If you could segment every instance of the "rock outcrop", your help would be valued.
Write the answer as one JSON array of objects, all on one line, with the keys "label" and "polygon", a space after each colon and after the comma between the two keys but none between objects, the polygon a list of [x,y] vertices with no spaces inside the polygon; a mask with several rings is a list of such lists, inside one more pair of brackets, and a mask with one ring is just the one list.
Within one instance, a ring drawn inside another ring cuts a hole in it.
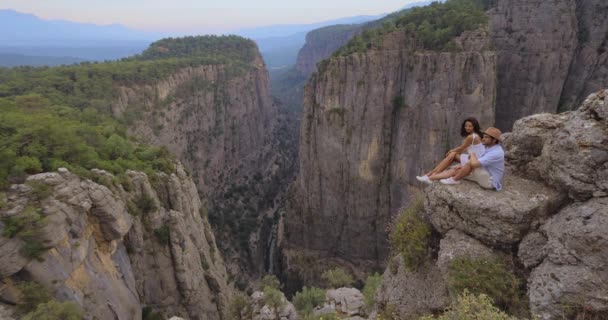
[{"label": "rock outcrop", "polygon": [[[313,76],[307,86],[300,135],[300,172],[290,194],[285,220],[284,253],[288,256],[293,251],[320,259],[339,258],[356,265],[355,269],[369,269],[377,265],[386,257],[388,250],[385,227],[391,215],[408,202],[417,185],[414,178],[429,164],[444,155],[446,146],[459,144],[461,138],[457,136],[461,122],[453,120],[475,115],[484,123],[491,123],[494,117],[495,77],[496,60],[494,52],[488,49],[487,31],[480,30],[463,35],[458,41],[463,50],[457,53],[422,51],[412,47],[405,34],[399,31],[384,35],[381,47],[375,50],[330,59],[326,68]],[[292,275],[298,272],[296,260],[287,256],[285,265]]]},{"label": "rock outcrop", "polygon": [[[26,184],[12,186],[7,194],[8,203],[1,211],[2,247],[3,254],[0,259],[2,274],[1,301],[19,304],[18,282],[31,281],[41,284],[52,292],[56,299],[74,301],[84,308],[87,319],[141,319],[143,307],[150,307],[156,312],[169,315],[181,315],[191,319],[218,319],[232,292],[227,283],[227,274],[208,222],[200,213],[201,205],[195,185],[179,163],[175,174],[161,174],[151,177],[139,172],[127,171],[128,181],[119,184],[110,173],[93,169],[96,182],[83,179],[65,169],[31,176]],[[11,229],[18,221],[26,221],[22,228]]]},{"label": "rock outcrop", "polygon": [[[434,300],[412,295],[399,301],[391,296],[396,288],[421,291],[422,285],[413,286],[412,282],[427,275],[429,269],[438,268],[445,277],[450,262],[455,256],[486,257],[498,256],[512,262],[512,272],[526,276],[530,313],[540,319],[576,318],[577,311],[603,318],[608,317],[608,254],[606,250],[608,242],[608,199],[603,178],[608,168],[608,157],[601,157],[608,149],[608,89],[589,96],[578,110],[555,115],[543,114],[526,117],[516,122],[512,133],[505,135],[504,145],[509,165],[503,191],[497,192],[483,189],[467,180],[458,186],[434,185],[427,189],[424,216],[441,238],[437,258],[431,258],[420,271],[396,278],[391,269],[385,272],[383,285],[378,295],[380,304],[392,303],[405,315],[415,315],[417,310],[411,307]],[[431,306],[425,306],[427,313],[437,311]],[[437,285],[447,290],[445,279]],[[440,304],[436,308],[447,307]]]},{"label": "rock outcrop", "polygon": [[251,320],[297,320],[298,316],[295,308],[292,303],[288,301],[281,292],[281,298],[283,305],[277,310],[265,304],[264,297],[265,297],[264,292],[256,291],[251,296]]}]

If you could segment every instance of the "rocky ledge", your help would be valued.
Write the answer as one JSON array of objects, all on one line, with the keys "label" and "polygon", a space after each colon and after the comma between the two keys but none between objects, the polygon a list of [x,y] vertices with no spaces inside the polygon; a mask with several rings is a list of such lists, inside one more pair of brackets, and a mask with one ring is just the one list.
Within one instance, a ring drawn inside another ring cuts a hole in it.
[{"label": "rocky ledge", "polygon": [[580,308],[590,314],[608,318],[608,201],[608,90],[603,90],[588,97],[578,110],[557,114],[538,114],[518,120],[514,126],[513,132],[505,135],[503,145],[508,163],[504,189],[500,192],[484,190],[472,182],[465,182],[459,186],[433,185],[426,192],[423,217],[436,233],[438,238],[425,265],[414,272],[402,269],[400,257],[395,257],[384,275],[383,284],[377,295],[379,305],[393,304],[401,315],[410,316],[440,311],[449,305],[448,275],[450,262],[459,257],[493,257],[510,261],[511,272],[523,276],[531,315],[543,319],[561,319],[570,316],[573,308]]}]

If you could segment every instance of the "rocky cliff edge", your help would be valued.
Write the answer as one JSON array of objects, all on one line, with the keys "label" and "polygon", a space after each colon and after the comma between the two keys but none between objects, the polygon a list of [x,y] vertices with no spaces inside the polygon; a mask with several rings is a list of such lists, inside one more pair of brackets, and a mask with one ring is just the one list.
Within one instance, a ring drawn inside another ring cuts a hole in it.
[{"label": "rocky cliff edge", "polygon": [[[94,170],[94,181],[83,179],[65,169],[30,176],[25,184],[13,185],[5,196],[5,202],[1,209],[0,236],[0,300],[8,306],[22,303],[18,284],[26,281],[39,283],[51,292],[54,298],[61,301],[74,301],[84,309],[87,319],[141,319],[144,306],[164,316],[178,315],[190,319],[218,319],[231,294],[223,261],[216,248],[216,244],[193,182],[180,164],[173,175],[159,174],[153,177],[140,172],[127,171],[127,179],[119,181],[106,171]],[[22,219],[27,215],[33,219]]]},{"label": "rocky cliff edge", "polygon": [[557,319],[568,318],[578,309],[602,319],[608,315],[608,171],[608,89],[590,95],[578,110],[559,114],[538,114],[521,119],[516,122],[512,133],[506,134],[503,144],[508,162],[504,191],[499,192],[484,190],[472,182],[465,182],[459,186],[433,185],[426,191],[424,218],[438,234],[433,250],[435,257],[430,258],[416,273],[405,269],[398,256],[385,273],[382,287],[377,296],[379,305],[393,305],[400,314],[410,316],[440,311],[449,305],[449,264],[459,257],[492,257],[509,261],[510,271],[522,277],[524,283],[521,287],[532,315],[542,319]]}]

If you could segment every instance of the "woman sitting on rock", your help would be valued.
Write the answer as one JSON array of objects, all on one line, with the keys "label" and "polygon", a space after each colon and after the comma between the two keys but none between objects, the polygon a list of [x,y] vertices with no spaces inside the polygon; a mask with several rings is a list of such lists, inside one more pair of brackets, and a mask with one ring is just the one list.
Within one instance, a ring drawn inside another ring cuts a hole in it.
[{"label": "woman sitting on rock", "polygon": [[[480,158],[485,152],[485,148],[481,142],[481,138],[482,134],[480,130],[480,125],[476,118],[470,117],[463,121],[461,128],[461,135],[464,139],[463,143],[458,147],[448,151],[446,157],[433,169],[424,175],[416,177],[416,180],[430,184],[435,179],[431,179],[431,176],[441,173],[455,161],[459,162],[463,165],[467,163],[469,158],[468,154],[473,152]],[[467,153],[463,153],[465,150]]]}]

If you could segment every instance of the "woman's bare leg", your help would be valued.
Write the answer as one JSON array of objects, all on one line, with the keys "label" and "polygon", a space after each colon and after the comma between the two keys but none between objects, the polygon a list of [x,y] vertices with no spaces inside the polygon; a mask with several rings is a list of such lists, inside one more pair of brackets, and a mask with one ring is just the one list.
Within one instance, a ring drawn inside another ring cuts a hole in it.
[{"label": "woman's bare leg", "polygon": [[455,153],[456,152],[451,152],[432,170],[426,174],[426,175],[430,177],[431,175],[440,173],[450,166],[454,161],[459,161],[460,157],[459,154]]},{"label": "woman's bare leg", "polygon": [[460,167],[456,167],[456,168],[443,171],[443,172],[431,175],[429,178],[432,181],[434,181],[451,177],[457,174],[458,171],[460,171]]}]

